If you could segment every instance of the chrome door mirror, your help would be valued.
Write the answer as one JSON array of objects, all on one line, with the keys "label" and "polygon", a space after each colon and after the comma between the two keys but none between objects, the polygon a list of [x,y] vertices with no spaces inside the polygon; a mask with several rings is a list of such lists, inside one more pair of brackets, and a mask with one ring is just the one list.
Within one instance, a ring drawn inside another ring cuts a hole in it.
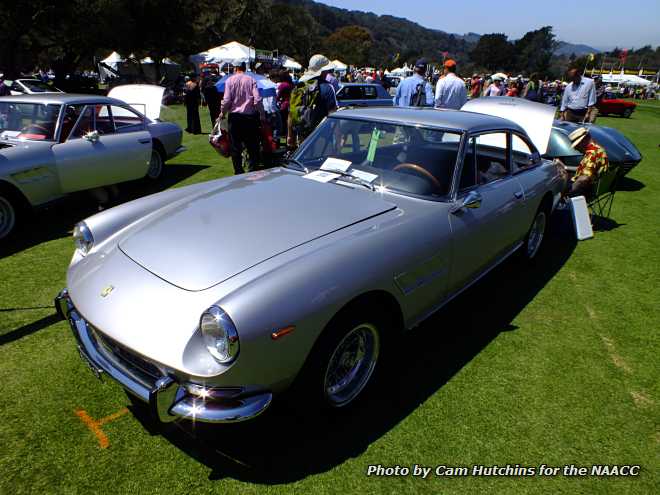
[{"label": "chrome door mirror", "polygon": [[94,143],[99,141],[99,134],[97,130],[93,130],[95,131],[90,131],[84,134],[83,138],[88,141]]},{"label": "chrome door mirror", "polygon": [[465,209],[473,209],[481,207],[482,196],[476,191],[470,191],[463,199],[459,204],[453,207],[451,211],[453,213],[457,213]]}]

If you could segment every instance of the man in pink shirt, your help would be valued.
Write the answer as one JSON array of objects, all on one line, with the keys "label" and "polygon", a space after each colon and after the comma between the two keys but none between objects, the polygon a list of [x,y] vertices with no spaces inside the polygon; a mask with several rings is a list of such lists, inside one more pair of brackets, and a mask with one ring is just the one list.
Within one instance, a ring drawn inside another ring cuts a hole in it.
[{"label": "man in pink shirt", "polygon": [[242,160],[243,146],[247,149],[249,158],[248,171],[253,171],[257,169],[259,161],[260,129],[259,131],[260,121],[266,119],[255,79],[245,73],[246,64],[244,63],[237,67],[235,74],[226,81],[224,95],[221,105],[220,119],[228,115],[230,146],[230,152],[235,174],[244,173]]}]

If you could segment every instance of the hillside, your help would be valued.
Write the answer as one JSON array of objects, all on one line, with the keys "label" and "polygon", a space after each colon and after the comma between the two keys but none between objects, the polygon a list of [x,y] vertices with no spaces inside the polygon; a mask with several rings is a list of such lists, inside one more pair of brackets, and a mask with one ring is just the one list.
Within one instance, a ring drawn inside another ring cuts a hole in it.
[{"label": "hillside", "polygon": [[319,24],[322,38],[327,36],[339,28],[351,25],[358,25],[367,28],[373,35],[374,43],[371,53],[374,64],[390,66],[394,63],[412,62],[421,55],[432,61],[436,62],[442,59],[442,52],[447,51],[453,57],[466,60],[472,44],[462,38],[442,31],[425,28],[418,24],[405,19],[387,15],[380,16],[375,14],[332,7],[309,0],[276,0],[275,3],[287,4],[304,7]]}]

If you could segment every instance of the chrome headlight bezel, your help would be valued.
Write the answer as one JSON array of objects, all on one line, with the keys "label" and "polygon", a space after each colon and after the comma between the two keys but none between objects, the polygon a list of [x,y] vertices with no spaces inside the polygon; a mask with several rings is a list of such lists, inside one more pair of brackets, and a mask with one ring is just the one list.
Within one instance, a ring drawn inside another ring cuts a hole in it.
[{"label": "chrome headlight bezel", "polygon": [[90,252],[94,245],[94,238],[92,232],[84,221],[76,224],[73,231],[73,237],[75,244],[77,250],[84,256]]},{"label": "chrome headlight bezel", "polygon": [[240,347],[238,333],[233,322],[227,313],[217,306],[211,306],[201,315],[199,326],[206,349],[218,363],[226,365],[234,361],[238,355]]}]

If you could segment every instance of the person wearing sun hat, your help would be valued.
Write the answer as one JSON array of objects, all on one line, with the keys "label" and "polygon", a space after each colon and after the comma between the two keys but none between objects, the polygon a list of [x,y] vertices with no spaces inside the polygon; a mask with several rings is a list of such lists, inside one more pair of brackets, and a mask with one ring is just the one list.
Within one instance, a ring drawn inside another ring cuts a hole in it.
[{"label": "person wearing sun hat", "polygon": [[567,185],[566,195],[571,197],[578,196],[583,196],[588,197],[592,192],[594,183],[600,175],[608,170],[609,166],[609,161],[606,152],[603,147],[594,141],[590,133],[586,127],[579,127],[568,135],[568,137],[573,148],[583,153],[583,156],[574,175]]},{"label": "person wearing sun hat", "polygon": [[[327,57],[321,54],[315,54],[310,59],[308,67],[301,77],[291,96],[288,124],[287,146],[291,149],[295,147],[299,141],[305,138],[326,116],[337,110],[338,105],[334,88],[327,80],[327,75],[335,66]],[[304,101],[311,102],[305,105]]]},{"label": "person wearing sun hat", "polygon": [[447,59],[444,63],[444,77],[438,81],[435,93],[435,108],[441,108],[458,110],[467,102],[467,89],[463,80],[456,75],[456,62],[452,59]]}]

